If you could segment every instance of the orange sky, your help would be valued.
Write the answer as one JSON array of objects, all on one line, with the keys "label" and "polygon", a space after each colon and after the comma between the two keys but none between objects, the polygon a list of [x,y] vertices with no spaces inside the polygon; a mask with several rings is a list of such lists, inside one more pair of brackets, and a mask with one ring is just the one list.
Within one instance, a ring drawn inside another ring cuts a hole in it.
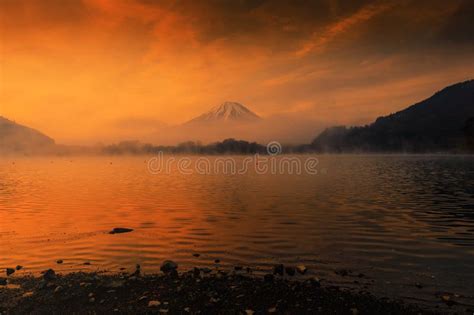
[{"label": "orange sky", "polygon": [[366,123],[381,115],[401,109],[432,94],[444,86],[474,77],[474,2],[469,0],[445,0],[355,1],[329,0],[312,1],[248,0],[188,0],[0,0],[1,42],[0,115],[43,131],[61,143],[87,143],[113,140],[124,137],[124,125],[129,138],[137,137],[157,125],[182,123],[226,100],[241,102],[263,117],[280,116],[302,117],[321,125]]}]

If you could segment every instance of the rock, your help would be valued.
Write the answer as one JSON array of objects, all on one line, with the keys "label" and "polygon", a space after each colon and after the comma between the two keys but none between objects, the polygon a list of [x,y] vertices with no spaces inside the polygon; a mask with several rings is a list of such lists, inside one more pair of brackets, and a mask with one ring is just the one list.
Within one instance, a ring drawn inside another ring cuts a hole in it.
[{"label": "rock", "polygon": [[60,259],[55,262],[58,264],[62,264],[63,262],[64,261]]},{"label": "rock", "polygon": [[450,295],[443,295],[442,294],[441,299],[445,304],[449,306],[452,306],[458,303],[454,301]]},{"label": "rock", "polygon": [[214,261],[217,265],[218,263],[219,265],[220,261],[219,259],[215,259]]},{"label": "rock", "polygon": [[190,312],[190,308],[189,307],[185,307],[187,308],[184,308],[184,311],[188,313]]},{"label": "rock", "polygon": [[157,307],[161,305],[161,302],[160,301],[152,300],[153,301],[149,301],[148,306],[149,307]]},{"label": "rock", "polygon": [[161,271],[166,274],[176,272],[176,271],[178,268],[178,264],[170,260],[167,260],[163,262],[160,268]]},{"label": "rock", "polygon": [[116,234],[132,232],[134,230],[130,228],[115,227],[117,228],[114,228],[111,232],[110,230],[109,234]]},{"label": "rock", "polygon": [[419,288],[417,289],[422,289],[423,287],[423,285],[422,284],[417,282],[416,284],[415,282],[415,287]]},{"label": "rock", "polygon": [[15,269],[13,268],[6,268],[6,275],[9,276],[14,273],[15,273]]},{"label": "rock", "polygon": [[246,309],[248,310],[245,310],[246,315],[252,315],[256,312],[250,309]]},{"label": "rock", "polygon": [[90,292],[92,293],[89,293],[88,297],[94,297],[94,293]]},{"label": "rock", "polygon": [[34,293],[31,291],[27,291],[29,292],[25,292],[22,296],[24,298],[31,297]]},{"label": "rock", "polygon": [[277,309],[276,307],[271,307],[273,308],[268,309],[268,313],[276,313]]},{"label": "rock", "polygon": [[358,315],[359,313],[358,309],[356,308],[352,308],[350,309],[352,313],[352,315]]},{"label": "rock", "polygon": [[54,291],[54,293],[58,293],[62,291],[64,289],[60,286],[57,286]]},{"label": "rock", "polygon": [[145,296],[140,297],[138,300],[141,301],[145,300],[149,297]]},{"label": "rock", "polygon": [[243,269],[243,267],[241,266],[234,266],[234,270],[237,271],[242,271]]},{"label": "rock", "polygon": [[212,270],[210,268],[204,267],[205,268],[201,268],[201,269],[204,274],[208,274],[212,272]]},{"label": "rock", "polygon": [[296,268],[297,272],[302,275],[303,275],[307,272],[307,268],[303,265],[298,265]]},{"label": "rock", "polygon": [[278,275],[283,276],[284,272],[284,268],[285,269],[283,264],[278,264],[273,267],[273,273],[274,275]]},{"label": "rock", "polygon": [[24,267],[20,265],[17,265],[15,269],[18,271],[22,269]]},{"label": "rock", "polygon": [[268,282],[272,282],[274,281],[274,277],[273,274],[265,274],[264,277],[264,281]]},{"label": "rock", "polygon": [[193,256],[197,258],[201,256],[200,255],[199,253],[194,253]]},{"label": "rock", "polygon": [[90,304],[91,303],[94,303],[95,302],[95,298],[93,297],[89,299]]},{"label": "rock", "polygon": [[7,285],[7,280],[3,278],[0,278],[0,285],[4,286]]},{"label": "rock", "polygon": [[83,265],[91,265],[91,263],[89,262],[84,262]]},{"label": "rock", "polygon": [[53,269],[49,269],[44,272],[43,273],[43,279],[46,281],[52,281],[56,279],[56,274],[54,270]]},{"label": "rock", "polygon": [[296,272],[296,269],[294,267],[288,266],[289,267],[285,267],[285,271],[287,275],[292,276],[294,276]]}]

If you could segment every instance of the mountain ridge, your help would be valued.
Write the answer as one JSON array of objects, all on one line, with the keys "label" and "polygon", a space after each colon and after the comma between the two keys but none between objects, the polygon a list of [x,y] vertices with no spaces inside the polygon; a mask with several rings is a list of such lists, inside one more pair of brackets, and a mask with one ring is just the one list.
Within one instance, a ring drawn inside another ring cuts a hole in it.
[{"label": "mountain ridge", "polygon": [[471,130],[469,126],[470,118],[474,117],[474,80],[469,80],[446,87],[424,100],[395,113],[377,118],[373,123],[365,126],[351,127],[339,126],[328,128],[315,138],[311,145],[315,150],[325,152],[352,152],[356,151],[369,152],[440,152],[466,149],[470,140],[468,139],[469,135],[465,130]]},{"label": "mountain ridge", "polygon": [[13,153],[17,152],[26,153],[31,153],[45,151],[50,149],[55,146],[55,141],[46,135],[32,128],[19,124],[0,115],[0,153]]}]

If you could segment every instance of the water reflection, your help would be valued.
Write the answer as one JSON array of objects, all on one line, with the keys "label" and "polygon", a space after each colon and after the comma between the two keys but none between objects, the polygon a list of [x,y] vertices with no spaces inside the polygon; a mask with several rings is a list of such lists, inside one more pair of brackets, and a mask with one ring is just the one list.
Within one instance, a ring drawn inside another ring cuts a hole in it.
[{"label": "water reflection", "polygon": [[[377,280],[374,286],[388,294],[409,294],[414,281],[423,282],[429,290],[412,292],[427,300],[434,297],[431,291],[442,289],[468,296],[473,291],[474,259],[474,157],[455,156],[321,156],[320,167],[328,171],[317,175],[259,175],[252,172],[242,175],[185,175],[177,173],[153,175],[148,173],[144,158],[77,158],[72,162],[68,159],[21,159],[0,161],[0,228],[1,266],[24,265],[26,272],[37,272],[50,267],[59,258],[65,262],[57,268],[67,271],[104,269],[115,270],[141,263],[145,272],[158,271],[160,262],[165,259],[175,259],[184,269],[195,265],[214,266],[214,259],[220,259],[223,266],[248,265],[263,272],[277,262],[296,264],[303,263],[311,268],[309,275],[332,278],[336,269],[342,267],[354,269]],[[109,235],[107,231],[116,226],[132,227],[134,232],[121,235]],[[201,253],[200,258],[194,257],[192,253]],[[384,285],[388,280],[392,285]]]}]

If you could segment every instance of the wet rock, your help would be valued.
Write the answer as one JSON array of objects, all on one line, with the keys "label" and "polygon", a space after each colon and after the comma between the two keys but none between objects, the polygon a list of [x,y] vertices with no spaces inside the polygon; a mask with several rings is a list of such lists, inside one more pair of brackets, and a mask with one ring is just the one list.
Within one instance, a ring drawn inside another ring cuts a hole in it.
[{"label": "wet rock", "polygon": [[14,272],[15,274],[15,269],[13,268],[6,268],[6,275],[9,276],[13,274]]},{"label": "wet rock", "polygon": [[307,270],[306,266],[302,265],[298,265],[296,268],[297,272],[302,275],[304,275],[307,271]]},{"label": "wet rock", "polygon": [[117,227],[115,228],[111,231],[110,230],[109,234],[118,234],[131,232],[134,230],[130,228]]},{"label": "wet rock", "polygon": [[285,271],[287,275],[292,276],[294,276],[296,272],[296,269],[294,267],[288,266],[289,267],[285,267]]},{"label": "wet rock", "polygon": [[64,261],[60,259],[55,262],[58,264],[62,264],[63,262]]},{"label": "wet rock", "polygon": [[273,267],[273,273],[274,275],[278,275],[283,276],[284,272],[284,268],[285,269],[283,264],[278,264]]},{"label": "wet rock", "polygon": [[163,262],[160,268],[161,271],[166,274],[171,273],[172,273],[176,272],[178,268],[178,264],[170,260],[167,260]]},{"label": "wet rock", "polygon": [[17,265],[15,269],[18,271],[22,269],[24,267],[20,265]]},{"label": "wet rock", "polygon": [[56,274],[54,270],[53,269],[49,269],[44,272],[43,273],[43,279],[46,281],[52,281],[56,279]]},{"label": "wet rock", "polygon": [[0,285],[4,286],[7,285],[7,280],[3,278],[0,278]]},{"label": "wet rock", "polygon": [[152,308],[150,307],[157,307],[161,305],[161,302],[160,301],[152,300],[153,301],[149,301],[148,306],[148,307]]}]

